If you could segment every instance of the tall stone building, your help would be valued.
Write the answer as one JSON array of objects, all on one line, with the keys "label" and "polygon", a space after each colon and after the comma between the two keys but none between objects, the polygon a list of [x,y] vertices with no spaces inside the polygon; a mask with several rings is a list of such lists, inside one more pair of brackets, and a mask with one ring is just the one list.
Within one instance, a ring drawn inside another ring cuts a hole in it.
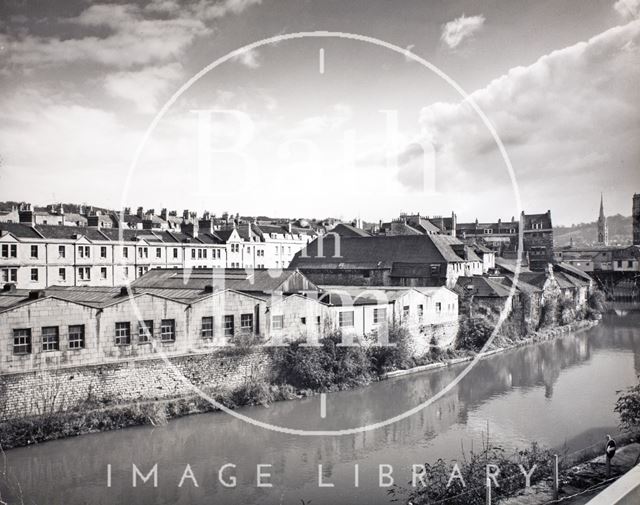
[{"label": "tall stone building", "polygon": [[633,199],[632,215],[633,217],[633,245],[640,245],[640,193],[638,194],[634,194]]},{"label": "tall stone building", "polygon": [[601,192],[601,198],[599,215],[598,220],[598,234],[597,243],[600,245],[608,245],[608,230],[607,221],[604,213],[603,200],[603,196]]}]

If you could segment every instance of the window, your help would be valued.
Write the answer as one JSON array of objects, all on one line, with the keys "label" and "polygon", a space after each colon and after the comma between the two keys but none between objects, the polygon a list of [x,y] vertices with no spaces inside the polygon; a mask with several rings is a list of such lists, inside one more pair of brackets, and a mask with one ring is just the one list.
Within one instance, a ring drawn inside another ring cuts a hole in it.
[{"label": "window", "polygon": [[90,280],[90,267],[79,267],[78,270],[78,276],[79,280]]},{"label": "window", "polygon": [[617,261],[617,266],[620,268],[622,268],[623,264],[624,263],[620,260]]},{"label": "window", "polygon": [[13,244],[3,244],[2,247],[2,251],[1,256],[4,258],[14,257],[13,258],[17,257],[17,245]]},{"label": "window", "polygon": [[386,322],[386,309],[384,308],[374,308],[373,313],[373,323],[376,324],[380,324]]},{"label": "window", "polygon": [[37,268],[32,268],[31,271],[31,281],[36,282],[37,282],[39,277]]},{"label": "window", "polygon": [[173,257],[174,259],[178,259],[178,248],[173,248]]},{"label": "window", "polygon": [[214,318],[211,316],[202,317],[201,334],[202,338],[213,338],[214,334]]},{"label": "window", "polygon": [[321,318],[320,316],[316,316],[316,326],[320,327],[321,323]]},{"label": "window", "polygon": [[628,260],[627,265],[628,268],[632,268],[633,266],[633,262],[632,260]]},{"label": "window", "polygon": [[148,258],[148,248],[146,247],[142,247],[140,248],[139,249],[139,257],[142,258]]},{"label": "window", "polygon": [[306,317],[301,317],[301,323],[302,325],[306,325]]},{"label": "window", "polygon": [[31,354],[31,329],[14,329],[13,332],[14,339],[13,352],[16,356],[17,355]]},{"label": "window", "polygon": [[130,322],[116,322],[115,327],[115,345],[130,345],[131,340]]},{"label": "window", "polygon": [[235,332],[234,323],[234,316],[232,315],[225,315],[224,318],[224,336],[227,337],[233,337]]},{"label": "window", "polygon": [[107,247],[105,246],[101,246],[100,249],[100,254],[101,258],[107,258]]},{"label": "window", "polygon": [[32,245],[31,248],[31,257],[34,258],[38,258],[38,246],[36,245]]},{"label": "window", "polygon": [[430,271],[431,275],[438,275],[440,272],[440,265],[438,264],[431,264],[430,267]]},{"label": "window", "polygon": [[198,259],[202,259],[202,249],[198,249],[197,252]]},{"label": "window", "polygon": [[193,249],[191,251],[191,257],[192,259],[196,259],[196,251],[197,250]]},{"label": "window", "polygon": [[1,278],[3,282],[17,282],[17,269],[15,268],[5,268],[1,270],[0,269]]},{"label": "window", "polygon": [[81,349],[85,347],[85,342],[84,325],[71,325],[68,327],[69,349]]},{"label": "window", "polygon": [[129,267],[124,266],[126,267],[123,268],[123,276],[126,278],[128,278],[129,274]]},{"label": "window", "polygon": [[101,279],[105,280],[106,278],[107,280],[107,267],[101,267]]},{"label": "window", "polygon": [[253,331],[253,314],[241,314],[241,331],[244,333],[252,333]]},{"label": "window", "polygon": [[410,314],[410,306],[403,306],[403,318],[408,318]]},{"label": "window", "polygon": [[144,275],[148,270],[148,267],[144,267],[140,266],[142,267],[138,267],[138,277],[140,277]]},{"label": "window", "polygon": [[122,252],[123,258],[128,258],[129,256],[129,248],[125,246],[124,245]]},{"label": "window", "polygon": [[150,343],[153,336],[153,320],[140,321],[138,327],[138,343],[142,344],[146,343]]},{"label": "window", "polygon": [[421,321],[423,320],[424,312],[424,306],[421,304],[417,306],[417,310],[418,320]]},{"label": "window", "polygon": [[59,350],[59,329],[56,325],[51,327],[42,327],[42,351],[54,351]]},{"label": "window", "polygon": [[353,327],[354,325],[354,312],[352,311],[347,311],[343,312],[339,312],[339,327]]},{"label": "window", "polygon": [[66,247],[63,245],[62,245],[58,247],[58,250],[59,258],[65,258],[66,254]]},{"label": "window", "polygon": [[79,257],[82,258],[89,258],[90,256],[90,250],[89,246],[85,246],[80,245],[78,248]]},{"label": "window", "polygon": [[208,255],[208,253],[207,249],[203,249],[203,258],[207,259]]},{"label": "window", "polygon": [[441,313],[442,309],[442,305],[441,302],[436,302],[435,304],[435,308],[437,313]]},{"label": "window", "polygon": [[60,281],[66,281],[66,269],[64,268],[59,268],[59,277]]},{"label": "window", "polygon": [[160,332],[161,342],[171,342],[175,341],[175,319],[163,319],[161,322]]},{"label": "window", "polygon": [[156,248],[156,258],[161,258],[162,256],[162,249],[160,248]]},{"label": "window", "polygon": [[284,325],[284,316],[282,315],[275,315],[273,316],[272,317],[272,329],[276,330],[280,330],[283,329]]}]

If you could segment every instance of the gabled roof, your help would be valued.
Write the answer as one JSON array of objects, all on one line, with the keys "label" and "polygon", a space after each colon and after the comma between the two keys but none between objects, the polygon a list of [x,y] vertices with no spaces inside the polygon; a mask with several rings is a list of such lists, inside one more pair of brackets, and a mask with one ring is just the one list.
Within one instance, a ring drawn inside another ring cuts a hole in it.
[{"label": "gabled roof", "polygon": [[331,233],[336,233],[342,237],[366,237],[371,236],[371,234],[361,229],[356,227],[349,224],[342,223],[338,223],[331,231]]},{"label": "gabled roof", "polygon": [[[434,263],[459,262],[463,260],[450,248],[454,244],[463,245],[456,238],[439,235],[420,235],[408,235],[392,236],[354,237],[341,237],[339,242],[339,257],[334,257],[338,250],[335,246],[335,236],[331,235],[312,241],[306,249],[297,253],[292,262],[291,268],[377,268],[390,269],[394,263],[404,263],[417,265]],[[322,241],[322,255],[319,255],[318,247],[319,241]]]},{"label": "gabled roof", "polygon": [[473,286],[473,295],[477,297],[490,298],[507,298],[511,293],[510,282],[505,283],[503,278],[498,278],[479,276],[474,276],[472,277],[459,277],[455,288],[457,292],[461,292],[466,289],[469,285]]}]

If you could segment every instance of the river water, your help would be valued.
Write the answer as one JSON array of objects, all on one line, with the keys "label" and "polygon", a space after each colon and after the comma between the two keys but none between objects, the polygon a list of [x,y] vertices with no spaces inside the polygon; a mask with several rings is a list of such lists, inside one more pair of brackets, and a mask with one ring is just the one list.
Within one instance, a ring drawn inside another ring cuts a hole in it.
[{"label": "river water", "polygon": [[[395,481],[402,484],[410,480],[410,465],[459,457],[462,451],[479,446],[488,429],[491,440],[513,449],[535,440],[546,446],[575,450],[603,440],[606,433],[617,434],[617,419],[613,411],[617,390],[633,385],[640,370],[640,312],[623,316],[609,315],[595,328],[549,342],[528,346],[481,360],[459,384],[437,402],[410,417],[386,427],[353,435],[309,437],[279,433],[254,426],[221,412],[180,418],[160,427],[140,427],[45,443],[39,446],[6,451],[10,488],[3,484],[4,499],[22,494],[24,503],[73,505],[78,504],[298,504],[311,501],[314,505],[389,504],[386,488],[378,486],[379,464],[392,465]],[[320,417],[320,397],[272,404],[270,408],[242,408],[241,413],[261,421],[297,429],[329,430],[351,428],[390,418],[424,401],[450,382],[466,365],[455,366],[381,382],[361,389],[327,395],[326,418]],[[145,474],[157,463],[159,487],[153,488],[152,481],[132,487],[132,466],[134,462]],[[271,475],[262,479],[270,488],[256,486],[257,464],[269,465],[260,471]],[[228,485],[235,476],[237,487],[225,488],[218,479],[219,469],[226,464],[234,464],[221,473]],[[178,486],[188,464],[200,487],[187,478]],[[322,464],[322,483],[335,486],[319,488],[319,468]],[[107,487],[107,465],[111,465],[111,487]],[[360,480],[355,487],[356,464]]]}]

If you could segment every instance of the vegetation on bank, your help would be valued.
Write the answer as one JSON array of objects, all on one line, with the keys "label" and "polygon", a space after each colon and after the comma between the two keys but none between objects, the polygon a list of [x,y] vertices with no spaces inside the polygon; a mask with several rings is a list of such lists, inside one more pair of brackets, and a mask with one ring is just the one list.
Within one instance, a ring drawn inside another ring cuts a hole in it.
[{"label": "vegetation on bank", "polygon": [[[471,316],[470,312],[464,312],[460,319],[459,331],[454,348],[440,349],[433,337],[428,351],[418,358],[414,356],[411,336],[406,326],[389,327],[389,341],[393,346],[377,346],[374,342],[366,340],[355,346],[341,346],[341,333],[333,332],[320,341],[318,346],[306,346],[299,342],[293,342],[289,346],[270,348],[272,374],[270,381],[248,376],[242,385],[233,389],[206,391],[220,404],[232,409],[243,406],[266,405],[274,401],[294,399],[321,392],[338,391],[366,385],[383,377],[387,372],[474,355],[483,347],[493,330],[498,315],[495,310],[485,309]],[[99,402],[90,396],[83,404],[68,410],[57,407],[55,401],[47,402],[52,406],[36,416],[0,422],[0,439],[5,449],[33,444],[55,439],[146,424],[162,424],[171,418],[217,410],[216,406],[197,396],[164,400],[121,404],[110,401]],[[562,322],[593,318],[603,309],[600,295],[593,295],[583,313],[572,315],[564,305],[553,306],[553,317],[533,330],[521,310],[514,309],[503,325],[496,344],[502,346],[530,340],[531,336]],[[252,351],[255,341],[241,341],[229,354],[245,354]]]},{"label": "vegetation on bank", "polygon": [[[486,490],[487,472],[497,475],[495,479],[499,486],[492,485],[493,499],[497,501],[516,494],[525,488],[526,480],[523,472],[530,473],[530,485],[552,477],[554,457],[552,452],[533,443],[529,447],[510,454],[503,447],[485,442],[481,450],[464,453],[461,459],[450,461],[440,459],[433,463],[424,463],[424,472],[417,478],[411,477],[406,486],[394,486],[389,492],[395,500],[418,505],[426,505],[436,503],[444,505],[484,505],[486,501]],[[488,469],[486,465],[495,465]]]}]

